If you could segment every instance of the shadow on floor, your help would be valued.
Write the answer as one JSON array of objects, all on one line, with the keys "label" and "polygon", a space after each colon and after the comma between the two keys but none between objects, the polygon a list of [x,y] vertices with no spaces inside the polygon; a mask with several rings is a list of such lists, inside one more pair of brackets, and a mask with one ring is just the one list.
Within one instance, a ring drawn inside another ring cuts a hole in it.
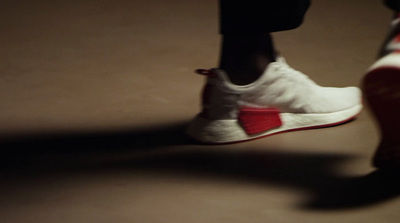
[{"label": "shadow on floor", "polygon": [[40,175],[45,177],[48,173],[63,175],[73,174],[77,171],[89,174],[95,171],[131,169],[138,171],[153,171],[168,174],[177,174],[201,176],[233,181],[242,181],[249,183],[268,185],[273,184],[306,192],[311,195],[303,203],[299,204],[299,208],[315,210],[330,210],[358,208],[383,202],[398,196],[400,191],[400,179],[397,171],[376,171],[364,176],[349,177],[337,171],[338,165],[355,158],[345,154],[308,153],[296,152],[283,152],[269,147],[264,151],[250,148],[230,150],[229,144],[222,147],[196,145],[183,135],[186,121],[151,128],[120,132],[110,132],[60,135],[33,137],[15,140],[4,140],[0,146],[5,153],[0,157],[2,178],[6,181],[9,176],[22,178],[29,175]]}]

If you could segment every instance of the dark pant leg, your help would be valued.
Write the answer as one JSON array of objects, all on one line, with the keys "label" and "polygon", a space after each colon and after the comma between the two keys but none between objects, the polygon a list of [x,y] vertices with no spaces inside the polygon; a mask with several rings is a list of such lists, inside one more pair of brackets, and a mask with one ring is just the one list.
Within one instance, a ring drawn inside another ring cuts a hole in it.
[{"label": "dark pant leg", "polygon": [[288,30],[296,28],[302,24],[304,16],[311,3],[311,0],[248,0],[244,1],[224,0],[219,0],[220,8],[220,34],[257,34],[268,33],[278,31]]},{"label": "dark pant leg", "polygon": [[390,8],[397,12],[400,12],[400,0],[384,0],[385,4]]}]

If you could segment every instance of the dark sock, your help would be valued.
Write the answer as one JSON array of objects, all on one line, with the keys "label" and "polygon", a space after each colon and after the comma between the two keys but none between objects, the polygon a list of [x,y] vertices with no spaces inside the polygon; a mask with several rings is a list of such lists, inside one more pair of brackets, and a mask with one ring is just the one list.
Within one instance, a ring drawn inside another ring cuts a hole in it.
[{"label": "dark sock", "polygon": [[262,75],[269,63],[275,61],[275,52],[270,34],[261,34],[259,35],[224,35],[222,41],[221,55],[219,68],[225,71],[228,75],[232,82],[232,83],[240,85],[250,84],[256,80]]}]

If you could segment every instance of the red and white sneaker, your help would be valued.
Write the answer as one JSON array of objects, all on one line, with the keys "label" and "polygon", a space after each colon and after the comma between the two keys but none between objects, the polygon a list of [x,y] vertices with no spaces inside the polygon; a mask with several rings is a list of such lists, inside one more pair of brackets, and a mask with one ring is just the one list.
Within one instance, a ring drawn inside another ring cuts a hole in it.
[{"label": "red and white sneaker", "polygon": [[391,23],[390,31],[381,51],[380,58],[368,70],[363,80],[363,88],[366,100],[378,123],[381,135],[381,141],[373,158],[373,163],[376,168],[400,168],[400,86],[400,14],[395,18]]},{"label": "red and white sneaker", "polygon": [[380,59],[371,66],[363,80],[363,87],[364,93],[370,108],[374,115],[379,126],[381,135],[381,142],[373,159],[374,165],[379,168],[385,168],[400,167],[400,51],[393,51]]},{"label": "red and white sneaker", "polygon": [[254,139],[282,132],[312,128],[332,126],[346,122],[356,117],[362,109],[361,97],[361,91],[355,87],[340,88],[322,87],[316,84],[305,75],[293,69],[286,64],[285,60],[281,57],[276,62],[270,63],[262,76],[252,84],[241,86],[231,83],[224,71],[218,69],[204,70],[198,70],[198,73],[206,76],[206,84],[203,91],[202,104],[202,110],[190,124],[187,130],[187,135],[200,142],[210,144],[230,143]]}]

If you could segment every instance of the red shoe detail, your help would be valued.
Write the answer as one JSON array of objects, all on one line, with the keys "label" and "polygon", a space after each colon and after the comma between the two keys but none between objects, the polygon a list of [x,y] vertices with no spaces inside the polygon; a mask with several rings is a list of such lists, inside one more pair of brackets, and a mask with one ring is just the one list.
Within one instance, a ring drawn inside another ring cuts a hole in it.
[{"label": "red shoe detail", "polygon": [[381,67],[373,70],[367,74],[364,80],[364,89],[366,98],[373,113],[380,127],[381,136],[386,140],[396,142],[400,145],[400,132],[398,131],[400,124],[400,69],[396,67],[391,67]]},{"label": "red shoe detail", "polygon": [[244,107],[240,109],[238,120],[243,127],[247,134],[255,134],[259,133],[275,128],[282,126],[282,122],[279,115],[280,111],[275,108],[258,108],[248,107]]}]

